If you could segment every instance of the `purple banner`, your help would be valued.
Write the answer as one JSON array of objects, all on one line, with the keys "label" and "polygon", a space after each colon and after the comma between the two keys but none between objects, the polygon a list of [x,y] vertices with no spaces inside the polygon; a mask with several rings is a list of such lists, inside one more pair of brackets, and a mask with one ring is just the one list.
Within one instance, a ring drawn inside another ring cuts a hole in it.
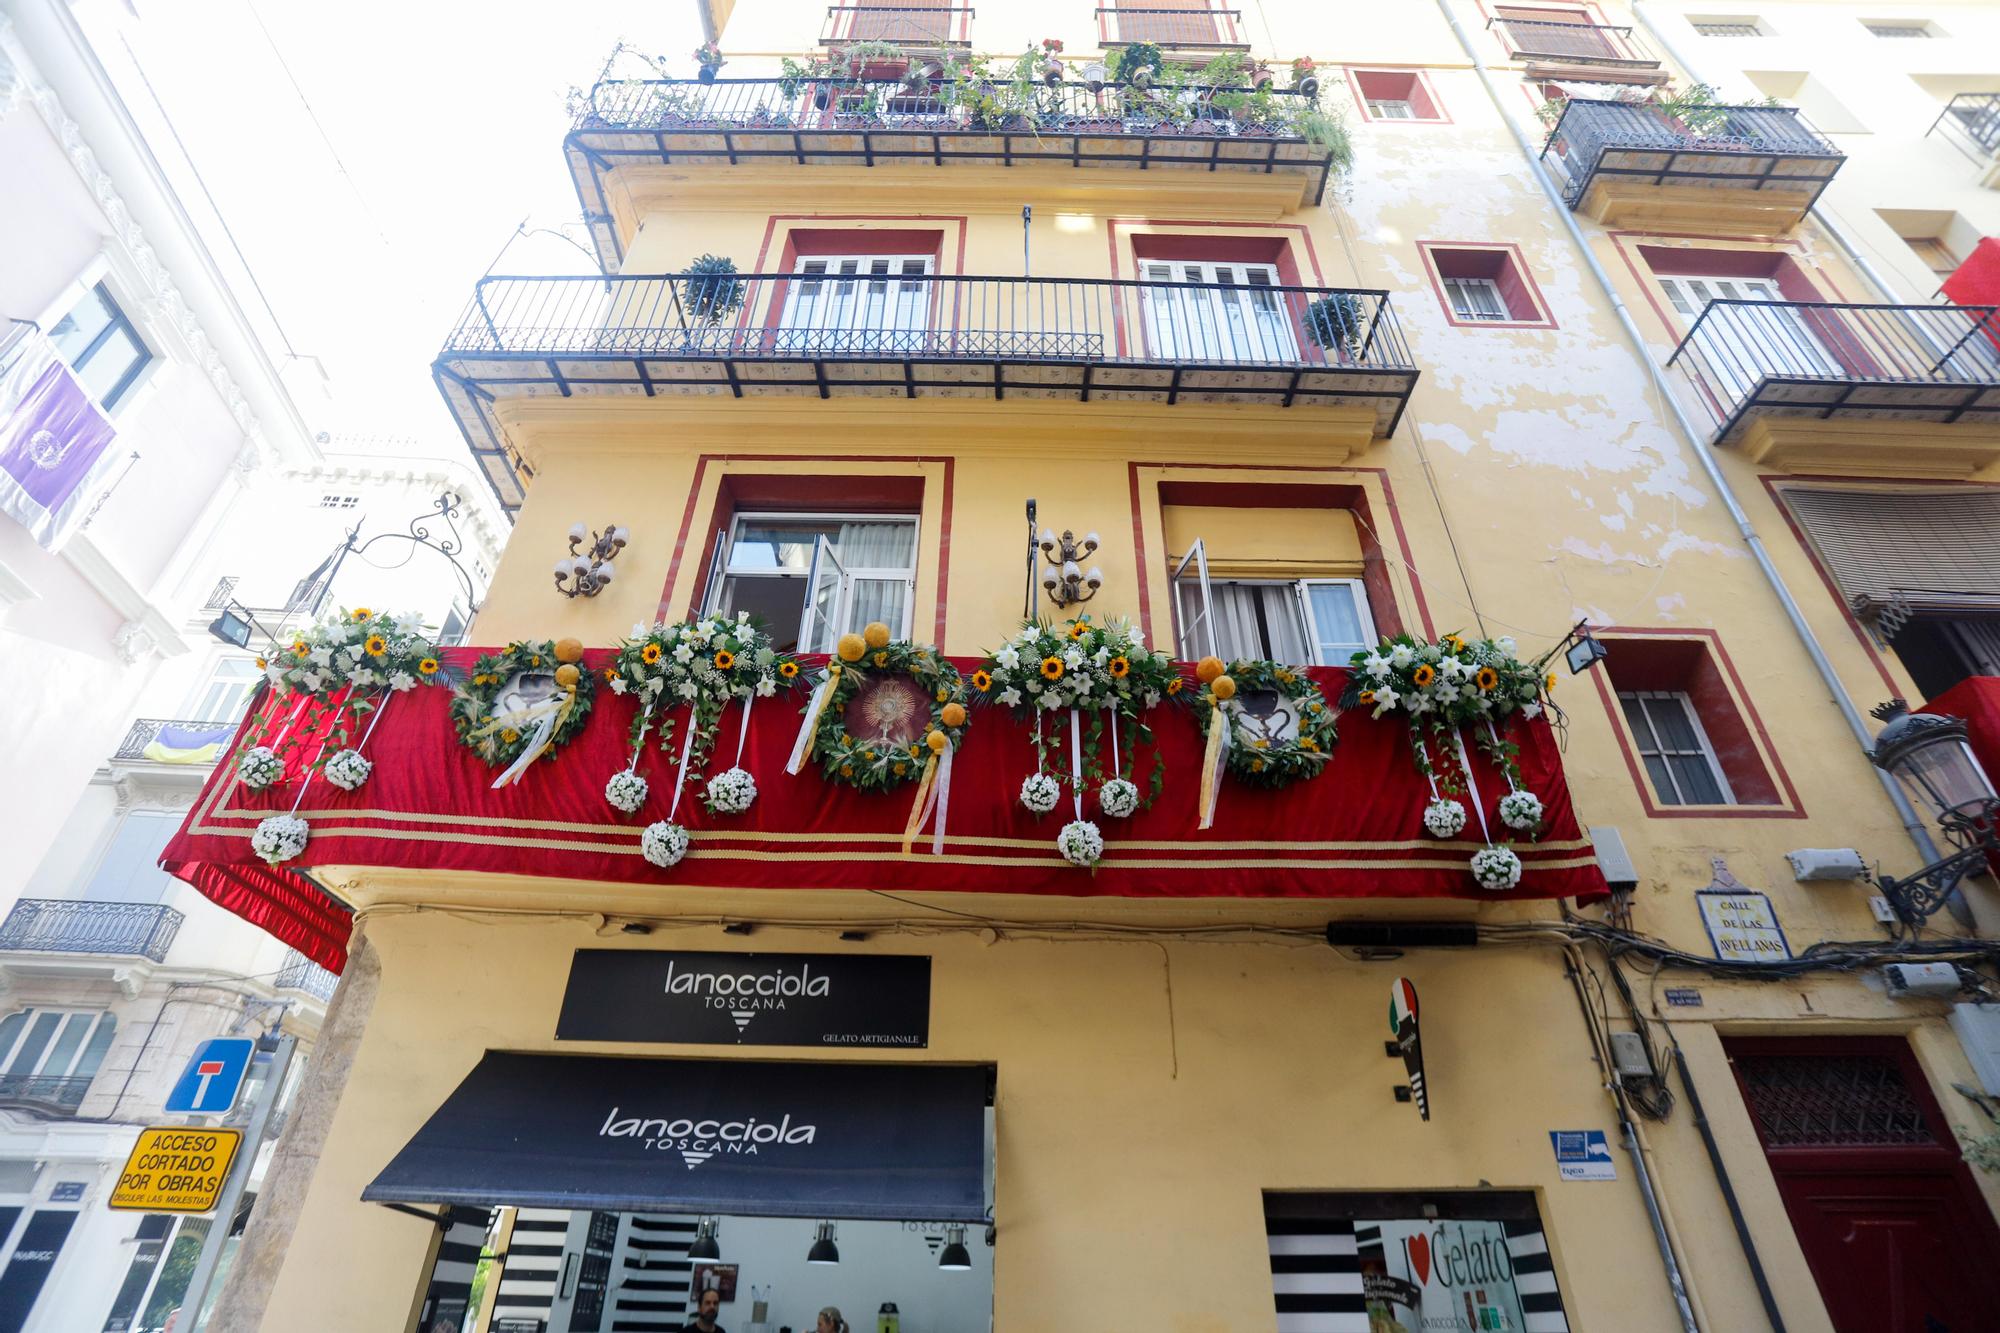
[{"label": "purple banner", "polygon": [[20,521],[43,546],[54,550],[81,516],[91,480],[107,458],[116,430],[42,334],[34,333],[17,342],[0,366],[0,511]]}]

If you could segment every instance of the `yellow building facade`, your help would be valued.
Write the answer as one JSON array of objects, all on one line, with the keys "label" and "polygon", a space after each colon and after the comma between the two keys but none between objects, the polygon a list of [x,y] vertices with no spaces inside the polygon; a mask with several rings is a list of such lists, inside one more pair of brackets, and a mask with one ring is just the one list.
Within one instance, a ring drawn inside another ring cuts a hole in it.
[{"label": "yellow building facade", "polygon": [[[1022,619],[1027,525],[1094,534],[1092,616],[1128,618],[1173,655],[1338,667],[1383,635],[1508,637],[1538,658],[1586,622],[1604,660],[1555,677],[1563,781],[1612,896],[1535,901],[1362,889],[1331,896],[967,892],[917,853],[885,854],[879,888],[795,888],[786,866],[840,850],[803,832],[745,883],[704,877],[701,851],[656,883],[317,859],[311,875],[355,915],[347,978],[218,1317],[218,1327],[527,1330],[671,1327],[690,1315],[698,1208],[661,1166],[603,1245],[546,1200],[436,1194],[398,1212],[361,1198],[491,1055],[786,1061],[802,1095],[842,1066],[987,1067],[984,1218],[970,1224],[970,1299],[925,1273],[880,1284],[908,1329],[1746,1329],[1991,1328],[1998,1189],[1959,1149],[1992,1130],[1976,1092],[1999,899],[1975,876],[1939,911],[1882,922],[1861,869],[1902,875],[1952,849],[1932,810],[1870,763],[1869,704],[1925,700],[1996,672],[1976,543],[2000,460],[2000,340],[1989,308],[1937,303],[1924,284],[2000,228],[1975,94],[2000,91],[2000,18],[1980,6],[1766,4],[1756,16],[1694,15],[1678,4],[1298,3],[957,9],[708,0],[720,78],[599,83],[563,144],[607,278],[489,277],[438,362],[438,382],[517,523],[472,641],[574,639],[603,648],[656,619],[779,607],[806,652],[871,619],[959,658],[983,657]],[[585,951],[928,958],[928,1037],[921,1051],[738,1048],[557,1035]],[[793,1328],[807,1328],[835,1281],[742,1247],[772,1223],[724,1216],[717,1239],[732,1289],[724,1325]],[[556,596],[548,572],[578,522],[628,527],[613,581],[591,598]],[[1408,1100],[1383,1014],[1399,977],[1421,995],[1426,1117]],[[1889,993],[1891,962],[1947,966],[1941,990]],[[838,562],[815,622],[783,609],[826,574],[807,551]],[[1782,951],[1763,974],[1722,961],[1777,930]],[[820,1217],[801,1200],[783,1244],[792,1265]],[[1360,803],[1377,778],[1349,774],[1318,800]],[[1802,879],[1795,851],[1820,848],[1842,878]],[[1147,41],[1163,48],[1158,73],[1119,82]],[[1863,108],[1855,69],[1903,81]],[[673,1237],[648,1268],[635,1215]],[[1224,70],[1221,97],[1170,68]],[[1908,1226],[1906,1242],[1834,1218]],[[721,256],[738,276],[682,276]]]}]

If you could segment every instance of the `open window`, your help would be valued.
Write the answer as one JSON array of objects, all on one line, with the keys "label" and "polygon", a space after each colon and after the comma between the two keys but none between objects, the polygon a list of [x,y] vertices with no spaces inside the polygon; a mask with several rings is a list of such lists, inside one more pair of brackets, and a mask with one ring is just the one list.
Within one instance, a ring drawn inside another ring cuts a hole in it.
[{"label": "open window", "polygon": [[909,637],[913,604],[918,525],[916,515],[738,513],[718,535],[705,604],[709,610],[731,616],[746,612],[769,629],[781,651],[830,652],[839,636],[878,621],[887,624],[898,639]]},{"label": "open window", "polygon": [[1211,575],[1204,541],[1198,538],[1176,566],[1173,582],[1177,656],[1186,661],[1212,655],[1226,660],[1265,660],[1302,665],[1345,666],[1355,652],[1376,643],[1362,579],[1321,577],[1290,579],[1224,578]]}]

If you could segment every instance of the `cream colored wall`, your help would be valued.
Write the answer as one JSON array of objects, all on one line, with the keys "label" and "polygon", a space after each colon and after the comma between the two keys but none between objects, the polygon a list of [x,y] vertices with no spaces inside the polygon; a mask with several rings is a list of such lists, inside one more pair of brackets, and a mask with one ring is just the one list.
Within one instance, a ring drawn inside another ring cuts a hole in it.
[{"label": "cream colored wall", "polygon": [[[1414,956],[1394,965],[1356,963],[1311,940],[1251,944],[1061,942],[1009,936],[989,945],[972,932],[879,936],[862,946],[835,945],[829,933],[767,928],[741,944],[711,926],[655,933],[652,946],[775,952],[846,948],[933,956],[932,1043],[920,1059],[998,1065],[995,1314],[1000,1330],[1147,1329],[1221,1333],[1274,1327],[1260,1192],[1265,1190],[1466,1188],[1476,1182],[1537,1192],[1573,1327],[1677,1328],[1629,1164],[1622,1156],[1615,1184],[1558,1181],[1546,1131],[1580,1126],[1609,1128],[1574,999],[1551,956],[1516,952]],[[578,920],[469,921],[448,915],[378,915],[366,925],[383,958],[382,988],[277,1289],[271,1327],[295,1326],[302,1311],[315,1329],[378,1330],[400,1326],[429,1241],[423,1223],[356,1200],[361,1192],[487,1049],[556,1051],[551,1032],[573,948],[615,946]],[[1432,1121],[1391,1097],[1402,1065],[1383,1056],[1387,987],[1400,972],[1422,995]],[[564,1043],[564,1052],[727,1057],[715,1048]],[[879,1052],[812,1052],[813,1059],[896,1060]]]}]

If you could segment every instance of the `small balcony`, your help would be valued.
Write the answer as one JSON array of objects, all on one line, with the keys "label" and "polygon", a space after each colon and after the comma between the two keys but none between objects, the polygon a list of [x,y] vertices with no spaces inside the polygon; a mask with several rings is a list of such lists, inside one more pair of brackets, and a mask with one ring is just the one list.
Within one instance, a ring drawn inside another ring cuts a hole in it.
[{"label": "small balcony", "polygon": [[1716,444],[1744,444],[1753,460],[1780,468],[1888,471],[1905,475],[1966,476],[2000,459],[2000,308],[1713,300],[1668,361],[1685,375],[1716,423]]},{"label": "small balcony", "polygon": [[1313,287],[1088,279],[977,277],[894,272],[886,259],[869,271],[813,274],[485,278],[433,368],[445,398],[510,506],[521,500],[503,442],[491,427],[496,398],[587,395],[1046,399],[1080,402],[1232,403],[1287,408],[1358,408],[1372,416],[1375,436],[1391,435],[1419,375],[1384,291]]},{"label": "small balcony", "polygon": [[286,959],[273,983],[275,989],[293,991],[315,998],[323,1004],[330,1001],[339,981],[339,976],[295,950],[287,951]]},{"label": "small balcony", "polygon": [[1197,53],[1246,52],[1251,48],[1243,33],[1241,10],[1186,7],[1162,8],[1113,6],[1095,9],[1100,46],[1108,50],[1135,43],[1150,42],[1168,53]]},{"label": "small balcony", "polygon": [[118,762],[181,765],[203,765],[213,763],[236,731],[238,721],[190,720],[147,718],[135,718],[112,758]]},{"label": "small balcony", "polygon": [[93,1076],[53,1076],[22,1074],[0,1074],[0,1104],[56,1115],[73,1115],[81,1105],[93,1081]]},{"label": "small balcony", "polygon": [[1678,120],[1656,106],[1613,101],[1573,99],[1566,103],[1541,155],[1559,180],[1567,205],[1606,224],[1775,234],[1790,230],[1801,220],[1845,160],[1845,154],[1813,130],[1795,109],[1778,107],[1703,107],[1698,122]]},{"label": "small balcony", "polygon": [[2000,189],[2000,93],[1990,92],[1956,94],[1933,124],[1929,133],[1938,134],[1963,152],[1981,168],[1984,174],[1981,183],[1989,188]]},{"label": "small balcony", "polygon": [[828,6],[819,44],[836,51],[856,42],[879,42],[907,48],[913,52],[963,48],[969,43],[970,27],[975,11],[969,7],[945,6],[906,6],[840,5]]},{"label": "small balcony", "polygon": [[1525,76],[1537,78],[1660,85],[1669,79],[1658,57],[1626,26],[1494,17],[1486,25],[1501,38],[1510,60],[1521,62]]},{"label": "small balcony", "polygon": [[162,964],[185,918],[178,910],[158,904],[69,900],[23,899],[17,902],[0,927],[0,952],[12,952],[141,958]]}]

